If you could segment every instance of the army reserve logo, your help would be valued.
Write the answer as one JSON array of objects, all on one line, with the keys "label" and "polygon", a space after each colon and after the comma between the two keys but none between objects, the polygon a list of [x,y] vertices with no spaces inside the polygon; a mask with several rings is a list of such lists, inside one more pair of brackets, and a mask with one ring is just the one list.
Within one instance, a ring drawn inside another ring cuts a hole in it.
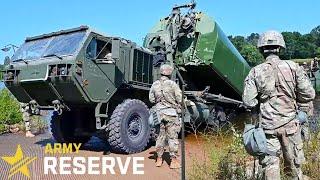
[{"label": "army reserve logo", "polygon": [[29,178],[30,178],[30,175],[28,167],[29,164],[37,158],[35,157],[24,157],[24,155],[20,145],[17,146],[16,152],[14,156],[7,156],[1,157],[2,159],[12,166],[10,169],[8,178],[10,179],[11,177],[19,172],[20,172]]}]

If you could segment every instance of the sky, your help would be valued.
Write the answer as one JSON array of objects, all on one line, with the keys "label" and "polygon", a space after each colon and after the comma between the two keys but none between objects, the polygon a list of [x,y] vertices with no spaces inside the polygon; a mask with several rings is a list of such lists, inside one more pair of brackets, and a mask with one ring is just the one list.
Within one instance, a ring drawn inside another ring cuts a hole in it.
[{"label": "sky", "polygon": [[[170,14],[172,6],[176,4],[182,4],[191,1],[187,0],[22,0],[5,0],[0,2],[0,49],[8,44],[13,44],[19,46],[24,42],[24,38],[63,29],[77,27],[81,25],[87,25],[105,34],[123,37],[133,41],[140,45],[144,37],[156,22],[161,18]],[[266,30],[272,29],[282,31],[297,31],[303,33],[309,33],[311,29],[320,24],[320,1],[316,0],[270,0],[266,1],[258,0],[197,0],[197,5],[196,10],[204,12],[215,19],[227,35],[240,35],[245,36],[249,35],[253,32],[261,33]],[[0,63],[2,63],[5,56],[11,56],[12,52],[5,53],[0,50]]]}]

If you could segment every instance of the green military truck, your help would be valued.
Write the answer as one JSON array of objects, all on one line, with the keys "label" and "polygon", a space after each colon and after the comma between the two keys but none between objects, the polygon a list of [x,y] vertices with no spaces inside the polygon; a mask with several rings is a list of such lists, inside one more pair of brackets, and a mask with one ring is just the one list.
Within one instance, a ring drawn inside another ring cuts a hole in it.
[{"label": "green military truck", "polygon": [[114,150],[129,153],[137,152],[143,150],[149,141],[150,131],[148,120],[149,114],[148,105],[148,89],[153,82],[152,51],[138,46],[132,42],[121,38],[105,36],[92,30],[87,25],[77,28],[50,33],[26,39],[24,44],[17,50],[9,62],[5,64],[4,84],[20,102],[28,103],[34,111],[50,109],[54,110],[51,122],[51,129],[53,137],[59,142],[77,142],[86,143],[96,130],[106,131],[105,136]]},{"label": "green military truck", "polygon": [[[86,26],[45,34],[38,36],[27,38],[10,60],[5,61],[4,68],[4,83],[17,100],[24,103],[28,103],[33,114],[38,114],[40,110],[54,110],[51,122],[52,135],[57,142],[78,142],[85,143],[95,134],[109,142],[113,151],[123,153],[135,153],[144,150],[152,137],[156,136],[157,127],[151,118],[149,120],[149,109],[153,105],[149,103],[148,96],[149,90],[152,84],[159,76],[159,66],[164,63],[170,63],[177,68],[172,78],[182,85],[182,76],[185,80],[186,86],[185,94],[188,99],[186,103],[187,110],[184,122],[192,123],[205,122],[210,125],[217,125],[228,120],[228,116],[241,104],[242,83],[250,67],[231,43],[214,20],[202,13],[194,11],[195,3],[179,6],[175,6],[170,16],[162,20],[145,38],[145,47],[138,46],[133,42],[122,38],[107,36],[93,30]],[[188,8],[189,12],[185,14],[180,13],[180,8]]]}]

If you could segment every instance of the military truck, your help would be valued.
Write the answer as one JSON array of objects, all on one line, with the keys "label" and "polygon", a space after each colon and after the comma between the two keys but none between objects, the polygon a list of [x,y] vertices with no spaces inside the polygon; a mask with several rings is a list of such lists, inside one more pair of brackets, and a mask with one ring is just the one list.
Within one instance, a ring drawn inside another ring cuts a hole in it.
[{"label": "military truck", "polygon": [[148,89],[153,81],[152,51],[138,46],[134,43],[122,38],[105,36],[85,26],[77,28],[55,32],[34,37],[26,38],[25,42],[15,53],[9,62],[5,63],[5,84],[19,102],[28,103],[35,114],[40,110],[54,110],[51,122],[51,129],[53,137],[59,142],[77,142],[86,143],[96,130],[106,131],[105,136],[115,151],[131,153],[143,150],[149,141],[150,129],[148,122],[149,113],[148,106]]},{"label": "military truck", "polygon": [[241,105],[241,98],[243,90],[243,83],[246,76],[249,72],[251,68],[246,61],[241,55],[223,32],[218,24],[210,17],[204,13],[195,10],[196,4],[193,0],[191,3],[173,7],[170,15],[161,19],[156,24],[146,36],[143,45],[154,53],[154,59],[155,69],[157,69],[157,65],[164,61],[172,63],[176,68],[178,73],[186,83],[186,89],[185,94],[188,98],[187,105],[187,110],[185,120],[196,125],[204,121],[208,124],[219,128],[227,122],[230,117],[234,116],[234,110]]},{"label": "military truck", "polygon": [[[69,142],[86,143],[94,134],[108,141],[113,151],[123,153],[135,153],[144,150],[152,137],[156,136],[157,128],[153,119],[149,117],[149,109],[153,105],[149,103],[148,96],[149,90],[152,84],[159,76],[159,66],[164,63],[170,63],[177,68],[172,78],[181,85],[186,85],[185,95],[188,99],[185,104],[188,110],[184,119],[188,123],[204,121],[211,125],[227,120],[228,112],[233,110],[241,104],[242,82],[249,69],[248,65],[215,22],[210,18],[202,13],[190,12],[181,18],[180,8],[187,8],[193,11],[196,3],[192,3],[181,6],[175,6],[170,17],[163,20],[145,37],[145,47],[141,47],[130,41],[123,38],[104,35],[86,26],[55,32],[27,38],[10,60],[6,60],[4,66],[4,82],[6,86],[19,102],[28,103],[33,114],[38,114],[40,110],[54,110],[51,122],[52,135],[57,142]],[[184,77],[186,82],[182,83]]]}]

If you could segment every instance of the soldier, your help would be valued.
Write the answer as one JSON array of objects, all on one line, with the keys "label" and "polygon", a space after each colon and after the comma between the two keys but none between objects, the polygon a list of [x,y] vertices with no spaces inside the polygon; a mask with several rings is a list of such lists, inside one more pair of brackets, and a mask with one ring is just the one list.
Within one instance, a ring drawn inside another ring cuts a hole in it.
[{"label": "soldier", "polygon": [[310,64],[311,68],[311,71],[314,72],[318,70],[319,70],[319,61],[318,63],[319,60],[316,56],[311,62],[311,66]]},{"label": "soldier", "polygon": [[31,132],[30,117],[30,112],[29,112],[30,110],[29,105],[24,103],[22,103],[20,104],[21,108],[21,112],[24,114],[22,114],[24,122],[25,122],[26,135],[24,136],[29,137],[34,137],[35,135]]},{"label": "soldier", "polygon": [[253,68],[252,68],[245,80],[244,85],[243,101],[246,106],[250,108],[254,108],[260,103],[259,112],[260,125],[264,130],[267,140],[267,149],[274,155],[266,154],[258,158],[263,168],[263,173],[264,179],[280,179],[280,175],[279,158],[282,150],[285,166],[285,173],[293,179],[302,179],[303,175],[301,169],[301,165],[305,160],[299,122],[296,117],[298,108],[297,103],[303,103],[307,104],[315,98],[315,92],[308,77],[303,69],[297,64],[291,61],[282,61],[279,57],[280,50],[286,47],[283,37],[278,31],[267,31],[261,35],[258,41],[258,47],[267,61]]},{"label": "soldier", "polygon": [[164,64],[166,65],[161,65],[160,70],[161,75],[160,79],[154,82],[150,90],[149,99],[151,103],[156,103],[155,107],[159,116],[161,121],[160,126],[160,132],[156,142],[156,149],[157,155],[156,166],[158,167],[162,166],[163,161],[162,156],[164,152],[164,148],[167,142],[169,146],[169,152],[171,157],[171,161],[170,166],[171,169],[180,168],[180,164],[177,159],[178,153],[178,147],[179,143],[178,138],[178,134],[181,128],[181,124],[178,115],[181,111],[180,103],[182,102],[182,93],[178,85],[173,81],[169,79],[173,71],[173,69],[170,65]]},{"label": "soldier", "polygon": [[[314,110],[313,101],[308,102],[310,103],[297,103],[298,107],[298,110],[305,112],[307,112],[306,113],[303,119],[305,119],[305,121],[304,122],[300,122],[301,127],[301,131],[302,139],[305,141],[309,141],[311,137],[311,134],[309,132],[309,124],[312,119],[314,114]],[[310,69],[309,74],[310,72],[309,78],[312,77],[312,71],[313,61],[311,61]],[[308,74],[308,71],[302,66],[307,74]]]},{"label": "soldier", "polygon": [[307,62],[303,62],[302,66],[307,73],[309,72],[309,68]]}]

